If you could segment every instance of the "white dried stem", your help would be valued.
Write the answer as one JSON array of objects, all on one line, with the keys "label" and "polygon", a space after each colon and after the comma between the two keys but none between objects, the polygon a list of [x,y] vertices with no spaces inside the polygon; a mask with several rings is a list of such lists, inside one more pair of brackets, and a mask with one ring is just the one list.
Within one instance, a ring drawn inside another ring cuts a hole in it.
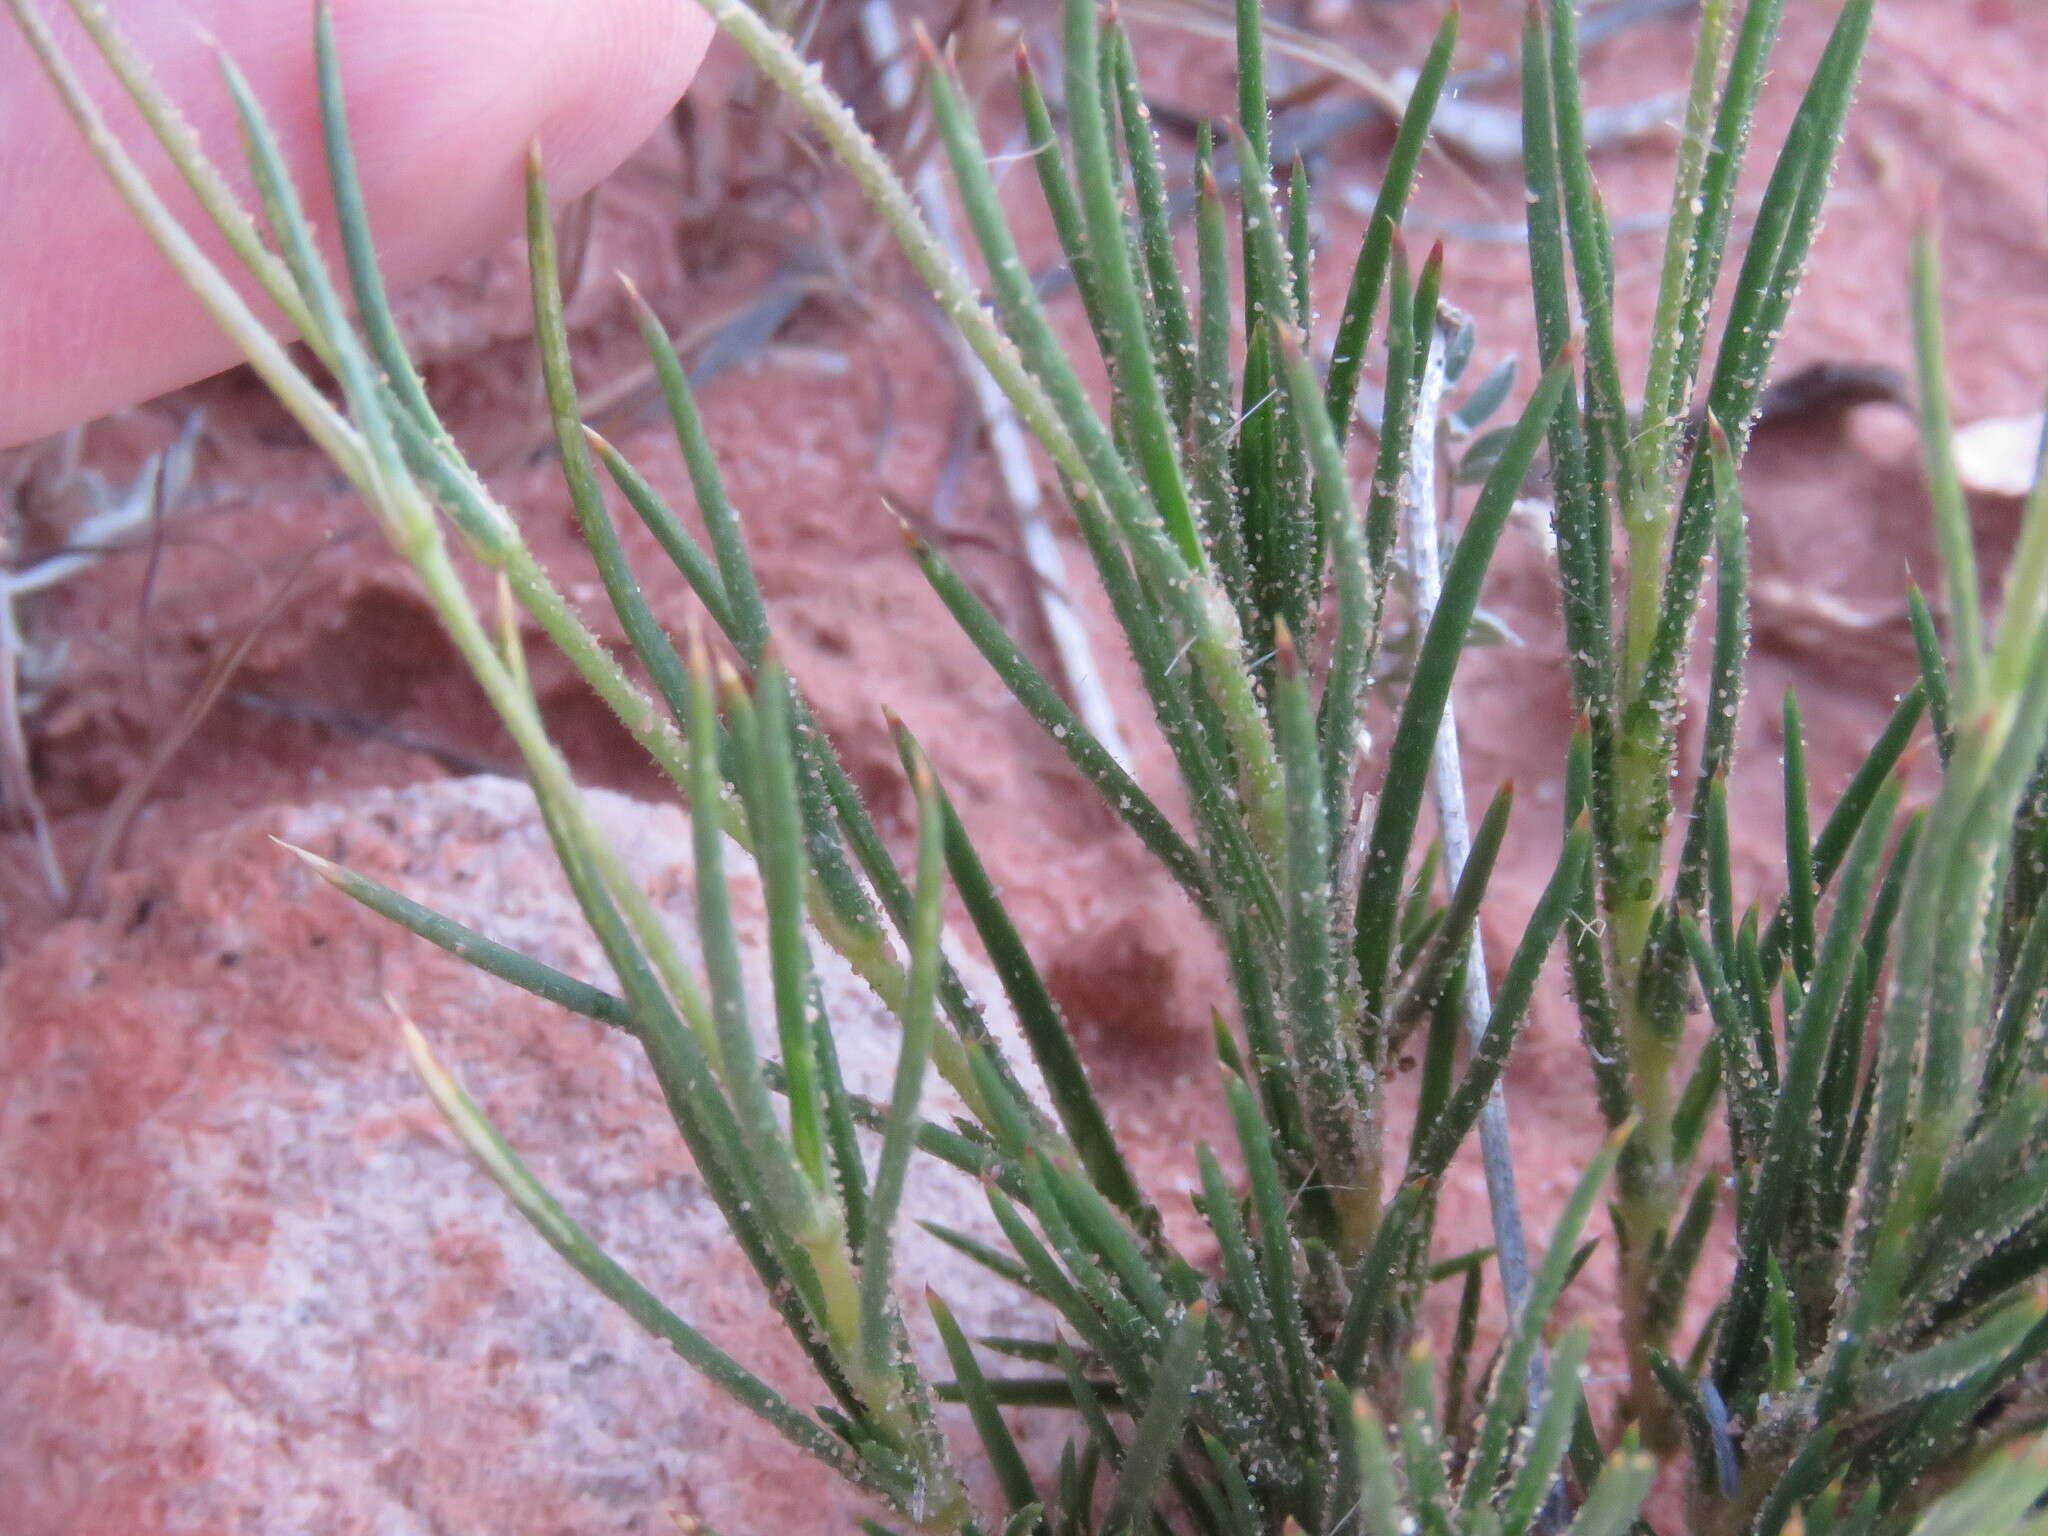
[{"label": "white dried stem", "polygon": [[[1425,632],[1441,600],[1442,562],[1438,525],[1439,490],[1437,430],[1448,385],[1445,366],[1446,346],[1463,319],[1445,307],[1432,328],[1425,369],[1418,387],[1410,459],[1402,486],[1401,505],[1413,581],[1416,632]],[[1515,1179],[1504,1089],[1497,1081],[1480,1115],[1480,1139],[1500,1276],[1510,1318],[1519,1319],[1530,1287],[1527,1243]],[[1432,792],[1439,822],[1445,878],[1454,889],[1469,862],[1471,843],[1454,701],[1447,699],[1433,753]],[[1491,1026],[1491,999],[1482,931],[1474,922],[1465,969],[1464,1024],[1469,1042],[1476,1051]],[[1531,1413],[1541,1395],[1543,1364],[1540,1352],[1531,1364]]]},{"label": "white dried stem", "polygon": [[[957,367],[972,389],[1007,501],[1016,520],[1040,608],[1067,691],[1083,724],[1127,772],[1132,762],[1083,619],[1071,597],[1064,558],[1045,514],[1042,484],[1030,454],[1027,436],[1005,393],[958,331],[949,326],[941,331]],[[892,111],[902,112],[912,103],[916,80],[891,0],[864,0],[859,18],[864,44],[879,69],[883,98]],[[912,190],[938,243],[964,268],[963,246],[936,156],[927,156],[911,178]]]}]

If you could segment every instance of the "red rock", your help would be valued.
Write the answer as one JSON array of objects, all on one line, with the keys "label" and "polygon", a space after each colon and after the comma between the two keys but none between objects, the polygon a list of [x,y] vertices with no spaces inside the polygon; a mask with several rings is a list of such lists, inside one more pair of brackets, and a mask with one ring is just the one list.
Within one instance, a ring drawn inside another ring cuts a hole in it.
[{"label": "red rock", "polygon": [[[468,778],[254,817],[216,836],[173,869],[120,882],[105,920],[57,927],[10,968],[0,988],[0,1069],[12,1087],[0,1117],[0,1279],[7,1315],[0,1341],[0,1474],[12,1536],[158,1533],[651,1532],[670,1530],[668,1511],[697,1515],[730,1535],[848,1527],[859,1501],[712,1390],[568,1271],[461,1152],[405,1066],[384,992],[396,997],[579,1220],[680,1313],[805,1404],[808,1379],[700,1188],[633,1043],[473,972],[348,903],[268,839],[272,833],[354,865],[564,969],[602,976],[522,785]],[[680,930],[691,906],[687,824],[678,811],[593,795],[598,818]],[[849,1077],[860,1091],[885,1089],[896,1046],[888,1017],[835,957],[821,954],[819,968]],[[1030,1310],[921,1233],[904,1236],[903,1273],[948,1295],[972,1332],[1024,1332]],[[972,1228],[991,1225],[967,1180],[924,1171],[910,1194],[914,1210]],[[750,870],[734,879],[743,923],[759,924]]]}]

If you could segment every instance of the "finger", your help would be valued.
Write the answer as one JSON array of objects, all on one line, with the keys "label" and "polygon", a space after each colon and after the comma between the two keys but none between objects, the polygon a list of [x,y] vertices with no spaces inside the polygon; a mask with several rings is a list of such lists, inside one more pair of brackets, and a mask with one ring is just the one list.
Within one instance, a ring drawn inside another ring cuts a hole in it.
[{"label": "finger", "polygon": [[[690,80],[710,35],[708,19],[688,0],[344,0],[337,8],[337,38],[371,217],[393,287],[418,283],[518,228],[524,149],[538,136],[558,195],[573,196],[595,184],[647,137]],[[233,351],[111,190],[14,27],[0,24],[0,445],[21,442],[201,378],[235,361]],[[219,38],[257,90],[320,224],[329,227],[308,7],[269,0],[116,0],[115,19],[187,114],[216,162],[240,173],[239,138],[207,38]],[[111,119],[183,217],[199,213],[105,71],[91,60],[85,74]],[[88,61],[89,46],[52,0],[44,0],[73,60]]]}]

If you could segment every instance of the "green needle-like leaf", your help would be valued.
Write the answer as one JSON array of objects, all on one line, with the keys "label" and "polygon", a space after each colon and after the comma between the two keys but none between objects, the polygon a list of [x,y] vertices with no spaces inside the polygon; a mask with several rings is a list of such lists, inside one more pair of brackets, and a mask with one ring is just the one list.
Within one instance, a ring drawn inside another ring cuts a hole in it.
[{"label": "green needle-like leaf", "polygon": [[1502,981],[1487,1034],[1458,1087],[1411,1161],[1411,1173],[1424,1178],[1438,1178],[1472,1127],[1501,1072],[1534,991],[1535,984],[1588,867],[1591,849],[1590,830],[1582,824],[1569,836],[1560,861],[1539,901]]},{"label": "green needle-like leaf", "polygon": [[1730,441],[1719,421],[1708,421],[1716,513],[1715,552],[1717,607],[1714,649],[1692,813],[1674,887],[1680,906],[1697,912],[1706,897],[1713,854],[1706,817],[1712,784],[1726,775],[1732,767],[1743,699],[1750,632],[1747,521]]},{"label": "green needle-like leaf", "polygon": [[1361,1513],[1367,1530],[1396,1532],[1403,1528],[1403,1516],[1395,1467],[1389,1448],[1386,1428],[1368,1397],[1359,1392],[1351,1399],[1351,1418],[1362,1492]]},{"label": "green needle-like leaf", "polygon": [[[896,1347],[896,1309],[891,1285],[895,1227],[915,1139],[918,1114],[934,1034],[944,894],[944,814],[938,788],[923,763],[914,783],[919,808],[914,918],[911,926],[909,984],[898,1017],[902,1029],[889,1111],[868,1203],[869,1228],[861,1264],[861,1336],[868,1373],[878,1379],[890,1370]],[[1026,1481],[1024,1498],[1012,1497],[1013,1507],[1036,1500]],[[934,1298],[934,1317],[943,1311]]]},{"label": "green needle-like leaf", "polygon": [[689,717],[689,687],[681,659],[649,607],[606,507],[581,416],[559,276],[551,203],[537,150],[529,156],[526,186],[527,240],[536,337],[544,386],[564,478],[583,538],[627,639],[679,724]]},{"label": "green needle-like leaf", "polygon": [[[1850,779],[1812,846],[1811,866],[1816,889],[1824,892],[1830,885],[1872,805],[1910,749],[1923,716],[1928,715],[1928,691],[1918,683],[1900,699],[1881,734]],[[1776,969],[1789,937],[1790,905],[1782,903],[1760,939],[1760,957],[1765,971]]]},{"label": "green needle-like leaf", "polygon": [[1190,1306],[1174,1330],[1162,1356],[1153,1387],[1139,1415],[1104,1522],[1104,1529],[1113,1532],[1132,1530],[1152,1504],[1185,1429],[1193,1402],[1193,1391],[1204,1367],[1203,1342],[1208,1320],[1208,1306],[1199,1301]]},{"label": "green needle-like leaf", "polygon": [[1652,1457],[1625,1452],[1610,1459],[1566,1532],[1566,1536],[1621,1536],[1635,1525],[1639,1512],[1657,1477],[1657,1463]]},{"label": "green needle-like leaf", "polygon": [[1783,704],[1785,825],[1790,956],[1794,973],[1803,984],[1812,974],[1816,941],[1815,924],[1815,879],[1810,857],[1809,808],[1805,769],[1805,742],[1803,725],[1795,694],[1788,690]]},{"label": "green needle-like leaf", "polygon": [[1908,608],[1928,711],[1942,759],[1946,763],[1953,751],[1954,729],[1949,668],[1933,615],[1919,587],[1915,584],[1908,587]]},{"label": "green needle-like leaf", "polygon": [[1419,1344],[1409,1351],[1402,1378],[1398,1430],[1402,1451],[1402,1466],[1410,1497],[1419,1512],[1421,1529],[1433,1536],[1452,1536],[1456,1529],[1450,1492],[1444,1464],[1439,1427],[1434,1420],[1433,1388],[1434,1360],[1427,1344]]},{"label": "green needle-like leaf", "polygon": [[392,310],[380,268],[354,150],[335,35],[332,3],[322,0],[315,9],[315,55],[323,144],[340,240],[355,302],[368,342],[385,377],[404,408],[428,432],[440,431],[438,418],[428,400],[418,369],[414,366]]},{"label": "green needle-like leaf", "polygon": [[[1733,434],[1740,458],[1805,259],[1817,231],[1823,192],[1830,181],[1871,22],[1874,0],[1849,0],[1839,15],[1799,109],[1759,211],[1726,326],[1709,401],[1711,413]],[[1675,692],[1691,628],[1711,536],[1712,466],[1707,456],[1696,457],[1677,518],[1653,644],[1649,652],[1638,697],[1654,711],[1668,709]],[[1713,196],[1722,162],[1710,154],[1708,184]],[[1753,11],[1773,10],[1783,0],[1762,0]],[[1703,301],[1712,287],[1694,287],[1695,301]],[[1775,33],[1775,16],[1764,22]]]},{"label": "green needle-like leaf", "polygon": [[623,998],[558,971],[494,941],[366,876],[303,849],[285,845],[334,888],[461,960],[573,1012],[622,1029],[633,1029],[632,1011]]},{"label": "green needle-like leaf", "polygon": [[[715,583],[690,537],[659,503],[637,494],[632,474],[619,481],[625,494],[749,666],[761,666],[770,635],[766,610],[747,550],[738,515],[710,447],[689,379],[664,325],[630,283],[626,288],[653,364],[716,561]],[[807,846],[818,890],[841,925],[859,942],[878,943],[880,929],[867,895],[852,872],[831,825],[835,812],[876,890],[889,894],[884,872],[893,877],[856,793],[829,747],[806,718],[804,728],[803,810],[808,831]],[[949,995],[947,1012],[965,1036],[973,1033]]]},{"label": "green needle-like leaf", "polygon": [[1720,1208],[1724,1182],[1722,1171],[1710,1167],[1701,1175],[1666,1248],[1658,1258],[1652,1283],[1648,1314],[1656,1336],[1669,1338],[1681,1320],[1687,1293],[1703,1253],[1713,1221]]},{"label": "green needle-like leaf", "polygon": [[1017,57],[1020,106],[1039,183],[1070,273],[1098,343],[1106,345],[1107,327],[1093,263],[1088,251],[1083,217],[1063,150],[1028,50],[1020,46]]},{"label": "green needle-like leaf", "polygon": [[1485,571],[1531,460],[1572,377],[1569,357],[1550,370],[1537,389],[1469,519],[1444,576],[1441,600],[1423,642],[1389,755],[1389,770],[1381,795],[1357,903],[1357,962],[1369,1014],[1380,1015],[1385,993],[1401,879],[1426,786],[1436,735],[1449,697],[1452,677],[1465,645]]},{"label": "green needle-like leaf", "polygon": [[1197,904],[1210,909],[1214,900],[1202,861],[1146,792],[1085,725],[942,554],[923,539],[907,533],[914,554],[932,588],[1016,698],[1098,790],[1104,799],[1174,874]]},{"label": "green needle-like leaf", "polygon": [[[1244,1320],[1258,1358],[1279,1359],[1272,1307],[1235,1199],[1224,1180],[1222,1169],[1206,1142],[1197,1146],[1197,1162],[1203,1196],[1203,1212],[1216,1238],[1233,1311]],[[1285,1393],[1272,1394],[1273,1400],[1292,1416],[1292,1406]]]},{"label": "green needle-like leaf", "polygon": [[1417,1179],[1402,1185],[1383,1213],[1371,1247],[1354,1270],[1351,1296],[1347,1304],[1334,1355],[1334,1368],[1339,1380],[1354,1385],[1361,1379],[1361,1370],[1384,1327],[1404,1281],[1402,1253],[1413,1244],[1419,1227],[1426,1229],[1429,1188],[1423,1180]]},{"label": "green needle-like leaf", "polygon": [[1556,1222],[1544,1260],[1534,1276],[1522,1313],[1514,1320],[1513,1331],[1494,1374],[1493,1387],[1466,1472],[1461,1504],[1467,1514],[1481,1507],[1505,1461],[1513,1428],[1523,1412],[1528,1386],[1528,1368],[1544,1328],[1569,1275],[1579,1234],[1629,1135],[1627,1128],[1612,1134],[1581,1175]]},{"label": "green needle-like leaf", "polygon": [[1581,1322],[1565,1331],[1551,1357],[1547,1393],[1502,1508],[1501,1527],[1504,1536],[1519,1536],[1530,1528],[1557,1480],[1559,1464],[1568,1442],[1582,1396],[1582,1378],[1591,1337],[1588,1326]]},{"label": "green needle-like leaf", "polygon": [[1769,1086],[1755,1054],[1754,1033],[1745,1008],[1725,972],[1721,960],[1691,917],[1682,914],[1678,920],[1683,940],[1691,956],[1720,1044],[1720,1055],[1732,1146],[1738,1159],[1747,1162],[1762,1152],[1764,1132],[1770,1118]]},{"label": "green needle-like leaf", "polygon": [[724,834],[719,822],[707,809],[721,802],[723,789],[716,747],[718,723],[708,656],[700,642],[693,646],[690,669],[691,796],[699,810],[692,818],[698,924],[718,1048],[718,1064],[747,1140],[749,1157],[776,1201],[775,1218],[791,1230],[806,1223],[807,1206],[801,1176],[775,1114],[758,1061],[724,861]]},{"label": "green needle-like leaf", "polygon": [[1090,1433],[1092,1450],[1098,1451],[1114,1465],[1121,1465],[1123,1457],[1123,1440],[1108,1418],[1108,1410],[1117,1403],[1114,1390],[1092,1380],[1086,1375],[1077,1356],[1063,1334],[1056,1332],[1054,1336],[1055,1353],[1069,1388],[1070,1399]]},{"label": "green needle-like leaf", "polygon": [[1733,1397],[1742,1373],[1753,1360],[1759,1340],[1756,1323],[1763,1299],[1766,1256],[1777,1242],[1806,1169],[1811,1117],[1837,1006],[1848,981],[1878,863],[1890,834],[1901,789],[1894,783],[1867,819],[1848,861],[1835,911],[1796,1018],[1788,1023],[1787,1057],[1761,1162],[1757,1191],[1743,1231],[1742,1252],[1728,1314],[1721,1331],[1714,1377],[1724,1397]]},{"label": "green needle-like leaf", "polygon": [[1112,361],[1119,392],[1126,398],[1144,480],[1160,518],[1187,565],[1198,573],[1208,568],[1179,464],[1175,431],[1151,347],[1126,235],[1109,131],[1099,90],[1100,70],[1096,10],[1087,0],[1067,0],[1065,30],[1069,121],[1082,210],[1113,347]]},{"label": "green needle-like leaf", "polygon": [[1552,104],[1556,130],[1556,148],[1581,315],[1586,337],[1587,419],[1591,445],[1598,451],[1593,464],[1622,467],[1627,424],[1614,333],[1613,304],[1613,248],[1592,176],[1592,161],[1587,148],[1581,99],[1576,4],[1568,0],[1549,0]]},{"label": "green needle-like leaf", "polygon": [[414,1069],[470,1152],[534,1228],[580,1274],[655,1337],[668,1344],[696,1370],[791,1441],[853,1482],[868,1481],[843,1445],[768,1386],[667,1309],[589,1237],[535,1177],[465,1090],[440,1064],[418,1030],[409,1023],[404,1026],[404,1042]]},{"label": "green needle-like leaf", "polygon": [[[1054,1108],[1078,1156],[1104,1194],[1136,1219],[1150,1222],[1149,1208],[1129,1169],[1088,1078],[1071,1033],[943,788],[934,781],[935,809],[943,834],[944,861],[1016,1014],[1020,1028],[1044,1079]],[[906,761],[929,773],[920,750],[899,723],[897,736]]]},{"label": "green needle-like leaf", "polygon": [[960,1399],[968,1408],[992,1470],[1011,1510],[1015,1513],[1037,1505],[1039,1496],[1024,1457],[1002,1416],[965,1334],[942,1299],[927,1289],[926,1303],[937,1327],[960,1389]]},{"label": "green needle-like leaf", "polygon": [[1446,990],[1456,964],[1469,953],[1470,936],[1477,923],[1513,811],[1514,791],[1512,783],[1503,785],[1488,806],[1473,834],[1466,860],[1440,922],[1405,978],[1390,1010],[1398,1038],[1404,1014],[1409,1007],[1427,1007]]},{"label": "green needle-like leaf", "polygon": [[745,795],[767,910],[767,932],[776,1019],[784,1067],[789,1079],[790,1141],[799,1165],[813,1190],[822,1190],[826,1182],[822,1095],[812,1034],[822,1021],[813,1020],[810,960],[805,920],[808,861],[791,726],[791,692],[788,678],[771,646],[758,673],[752,713],[754,732],[750,753],[757,781],[751,792]]},{"label": "green needle-like leaf", "polygon": [[[1594,789],[1589,799],[1606,863],[1613,838],[1609,759],[1611,752],[1613,618],[1610,611],[1609,516],[1587,463],[1586,426],[1576,398],[1569,391],[1561,397],[1549,435],[1555,494],[1554,526],[1567,651],[1575,702],[1590,730]],[[1554,367],[1574,341],[1567,252],[1552,99],[1551,56],[1538,5],[1526,11],[1522,42],[1523,133],[1531,279],[1540,357]]]},{"label": "green needle-like leaf", "polygon": [[1250,1183],[1252,1212],[1257,1225],[1263,1290],[1274,1315],[1288,1388],[1298,1402],[1306,1402],[1313,1386],[1305,1344],[1305,1321],[1296,1268],[1292,1230],[1270,1136],[1248,1089],[1239,1079],[1226,1078],[1224,1086]]},{"label": "green needle-like leaf", "polygon": [[1351,280],[1336,332],[1326,391],[1331,422],[1341,443],[1348,435],[1377,309],[1387,281],[1389,264],[1433,120],[1447,79],[1460,30],[1461,8],[1449,6],[1408,99]]},{"label": "green needle-like leaf", "polygon": [[719,571],[676,513],[617,448],[587,427],[584,436],[634,511],[684,577],[721,632],[738,643],[739,629]]},{"label": "green needle-like leaf", "polygon": [[1177,432],[1186,420],[1194,398],[1194,350],[1193,327],[1175,249],[1165,172],[1151,124],[1151,112],[1144,99],[1129,36],[1113,16],[1102,45],[1115,81],[1118,107],[1137,206],[1149,313],[1153,322],[1152,349],[1161,366],[1169,416]]},{"label": "green needle-like leaf", "polygon": [[[1288,1027],[1319,1159],[1329,1178],[1343,1182],[1360,1164],[1364,1076],[1338,1024],[1338,982],[1331,928],[1332,897],[1329,817],[1324,801],[1323,764],[1318,750],[1306,679],[1284,622],[1276,628],[1277,656],[1274,713],[1287,777],[1290,835],[1285,883],[1288,912]],[[1346,1239],[1361,1238],[1370,1220],[1371,1190],[1354,1200],[1348,1191],[1337,1195],[1339,1209],[1347,1213]]]},{"label": "green needle-like leaf", "polygon": [[1945,576],[1950,627],[1948,652],[1955,671],[1959,707],[1967,715],[1982,705],[1985,661],[1979,577],[1967,502],[1955,454],[1955,430],[1950,406],[1944,344],[1937,235],[1928,227],[1915,240],[1912,268],[1915,350],[1918,373],[1922,437]]}]

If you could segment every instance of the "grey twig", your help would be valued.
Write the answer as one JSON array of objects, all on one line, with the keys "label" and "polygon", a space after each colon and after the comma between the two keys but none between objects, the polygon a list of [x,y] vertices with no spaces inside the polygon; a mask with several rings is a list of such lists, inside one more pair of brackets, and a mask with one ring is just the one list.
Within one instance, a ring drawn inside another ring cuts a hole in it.
[{"label": "grey twig", "polygon": [[[67,909],[73,898],[33,776],[26,732],[22,719],[21,666],[26,647],[17,605],[32,595],[50,590],[86,571],[110,553],[124,547],[138,530],[166,516],[186,491],[203,422],[202,412],[189,415],[176,441],[164,452],[150,457],[126,492],[107,494],[94,475],[86,483],[100,505],[72,529],[64,547],[25,569],[0,569],[0,806],[7,806],[28,825],[46,889],[58,909]],[[78,437],[74,431],[66,451],[75,454]]]},{"label": "grey twig", "polygon": [[[1516,59],[1499,54],[1449,76],[1445,92],[1458,126],[1468,131],[1456,142],[1482,159],[1519,161],[1519,124],[1514,122],[1511,150],[1503,147],[1508,130],[1492,120],[1497,114],[1456,100],[1459,92],[1512,77],[1520,67]],[[1315,154],[1341,135],[1380,120],[1389,112],[1384,99],[1352,98],[1304,110],[1288,121],[1275,124],[1272,153],[1276,165]],[[1591,48],[1636,25],[1692,12],[1700,0],[1622,0],[1588,14],[1580,30],[1581,47]],[[1595,142],[1625,139],[1643,130],[1644,112],[1661,113],[1667,107],[1662,98],[1650,106],[1626,105],[1604,115],[1598,110],[1589,117],[1589,135]],[[1226,156],[1215,168],[1219,181],[1227,188],[1234,183],[1237,165]]]},{"label": "grey twig", "polygon": [[[1414,622],[1418,633],[1427,628],[1441,600],[1442,564],[1438,525],[1437,427],[1448,385],[1445,364],[1446,345],[1463,320],[1446,306],[1433,327],[1415,408],[1412,450],[1400,497],[1413,581]],[[1502,1085],[1497,1081],[1481,1113],[1479,1132],[1500,1276],[1510,1320],[1520,1317],[1530,1288],[1527,1243],[1513,1165],[1507,1106]],[[1434,748],[1431,786],[1439,823],[1446,880],[1455,888],[1470,858],[1471,844],[1454,701],[1447,700]],[[1464,1022],[1468,1039],[1476,1051],[1491,1027],[1491,1000],[1482,933],[1475,922],[1471,933],[1464,980]],[[1545,1362],[1540,1348],[1530,1361],[1529,1412],[1533,1417],[1545,1387]]]},{"label": "grey twig", "polygon": [[[1519,66],[1515,58],[1501,53],[1448,77],[1445,106],[1465,131],[1459,145],[1482,160],[1519,162],[1519,118],[1513,111],[1455,101],[1458,92],[1514,76]],[[1343,134],[1393,115],[1389,93],[1381,92],[1311,106],[1275,121],[1271,157],[1276,166],[1315,156]],[[1617,0],[1596,9],[1589,7],[1580,31],[1581,47],[1590,49],[1637,25],[1692,13],[1701,0]],[[1588,113],[1588,141],[1596,145],[1628,140],[1668,116],[1675,98],[1663,97]],[[1459,237],[1498,242],[1526,238],[1526,232],[1510,224],[1463,227]],[[1062,261],[1039,273],[1035,280],[1042,297],[1051,297],[1071,284],[1071,272]],[[1188,184],[1176,187],[1169,200],[1169,213],[1178,221],[1196,205],[1196,190]],[[1226,191],[1236,188],[1240,170],[1234,157],[1224,155],[1213,168],[1220,187]],[[1623,220],[1629,231],[1660,226],[1666,215],[1659,213],[1645,221]],[[1413,74],[1396,83],[1396,95],[1410,87]]]},{"label": "grey twig", "polygon": [[[1077,715],[1112,757],[1127,768],[1131,762],[1102,673],[1095,660],[1085,623],[1071,598],[1064,559],[1044,511],[1042,489],[1023,428],[1005,394],[955,330],[944,330],[959,370],[973,392],[1007,500],[1016,519],[1026,559],[1033,576],[1040,610]],[[859,19],[867,50],[881,68],[880,83],[886,104],[901,112],[912,100],[915,82],[894,10],[887,0],[865,0]],[[962,246],[937,160],[928,156],[913,174],[913,189],[938,240],[960,258]]]}]

